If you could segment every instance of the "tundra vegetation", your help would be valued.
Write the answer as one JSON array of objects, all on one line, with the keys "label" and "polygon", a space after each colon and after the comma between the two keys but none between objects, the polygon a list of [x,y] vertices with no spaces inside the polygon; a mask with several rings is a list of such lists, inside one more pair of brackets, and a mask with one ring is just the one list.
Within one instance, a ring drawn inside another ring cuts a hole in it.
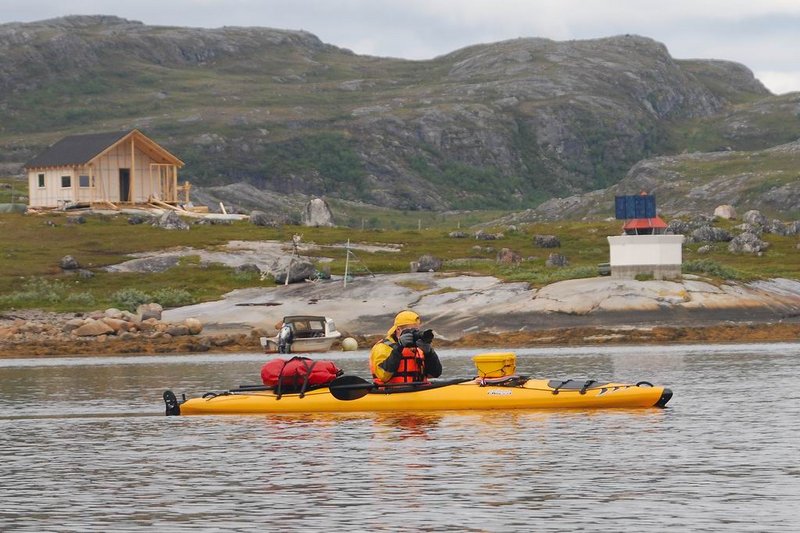
[{"label": "tundra vegetation", "polygon": [[[67,215],[56,213],[44,215],[0,214],[0,309],[35,308],[57,311],[85,311],[106,307],[132,308],[145,301],[156,301],[168,307],[218,299],[225,293],[237,288],[274,286],[274,280],[213,263],[202,263],[197,255],[184,256],[176,267],[157,273],[106,272],[103,267],[126,261],[135,253],[154,252],[177,247],[216,250],[231,240],[257,241],[270,240],[285,242],[288,252],[293,234],[302,234],[304,245],[317,244],[304,255],[334,259],[328,265],[333,276],[344,275],[345,249],[324,247],[343,244],[349,239],[352,243],[400,245],[400,251],[357,252],[360,262],[374,273],[408,272],[409,264],[427,253],[443,260],[442,272],[486,274],[508,281],[523,281],[540,286],[560,280],[598,275],[597,265],[608,261],[607,236],[620,234],[620,221],[563,221],[529,224],[511,229],[507,227],[483,228],[486,233],[504,233],[499,240],[476,240],[474,229],[465,229],[465,220],[473,224],[498,216],[498,212],[429,213],[384,210],[371,216],[370,227],[313,228],[296,226],[260,227],[243,221],[225,225],[192,225],[190,231],[168,231],[145,224],[130,225],[126,216],[87,215],[83,224],[67,224]],[[689,243],[684,250],[684,272],[698,274],[721,283],[727,280],[745,281],[777,277],[800,278],[800,264],[797,260],[797,237],[766,234],[762,237],[771,245],[763,255],[729,253],[724,242],[711,246],[711,251],[700,255],[697,250],[703,243]],[[537,248],[533,243],[535,234],[557,234],[562,245],[556,250],[570,260],[568,267],[556,268],[544,265],[552,249]],[[71,254],[91,276],[65,272],[58,266],[61,258]],[[501,248],[510,248],[522,258],[518,263],[498,264],[496,258]],[[721,228],[731,229],[735,221],[716,221]],[[449,236],[453,230],[468,234],[463,239]]]}]

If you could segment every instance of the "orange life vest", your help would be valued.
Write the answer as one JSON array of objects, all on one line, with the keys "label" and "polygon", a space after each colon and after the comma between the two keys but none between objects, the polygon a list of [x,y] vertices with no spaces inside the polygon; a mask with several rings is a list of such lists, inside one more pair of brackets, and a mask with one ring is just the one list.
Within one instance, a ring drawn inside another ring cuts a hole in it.
[{"label": "orange life vest", "polygon": [[[401,353],[402,358],[397,370],[392,377],[387,383],[427,382],[424,370],[424,355],[421,349],[405,347]],[[383,339],[384,344],[392,347],[396,344],[389,339]],[[378,381],[373,368],[372,370],[374,379]]]}]

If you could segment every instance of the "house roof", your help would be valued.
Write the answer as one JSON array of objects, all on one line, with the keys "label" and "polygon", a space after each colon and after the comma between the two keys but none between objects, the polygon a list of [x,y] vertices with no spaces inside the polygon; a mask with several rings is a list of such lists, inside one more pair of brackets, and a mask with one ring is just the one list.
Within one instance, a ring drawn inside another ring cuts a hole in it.
[{"label": "house roof", "polygon": [[55,167],[88,164],[91,160],[100,155],[122,140],[131,135],[137,135],[151,151],[156,148],[166,160],[171,163],[183,166],[181,161],[140,132],[135,130],[67,136],[63,138],[39,154],[25,165],[25,168]]},{"label": "house roof", "polygon": [[655,218],[633,219],[629,220],[624,224],[623,228],[624,230],[633,229],[658,228],[667,228],[668,226],[660,217],[656,216]]}]

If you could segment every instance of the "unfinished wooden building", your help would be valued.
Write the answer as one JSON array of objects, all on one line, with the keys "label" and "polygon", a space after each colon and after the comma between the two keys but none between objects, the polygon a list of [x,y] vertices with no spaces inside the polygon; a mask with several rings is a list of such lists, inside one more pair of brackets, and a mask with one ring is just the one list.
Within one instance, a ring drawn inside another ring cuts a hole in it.
[{"label": "unfinished wooden building", "polygon": [[29,206],[33,208],[61,208],[79,204],[141,204],[154,201],[174,204],[178,202],[177,171],[184,165],[182,161],[137,129],[126,132],[115,132],[68,136],[58,141],[25,165],[29,183]]}]

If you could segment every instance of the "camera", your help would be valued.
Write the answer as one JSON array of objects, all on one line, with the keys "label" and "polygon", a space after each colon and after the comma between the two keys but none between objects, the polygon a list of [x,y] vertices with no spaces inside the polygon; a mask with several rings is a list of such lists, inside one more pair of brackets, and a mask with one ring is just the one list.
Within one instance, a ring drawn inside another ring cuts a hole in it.
[{"label": "camera", "polygon": [[415,329],[410,331],[413,333],[414,342],[421,341],[426,344],[430,344],[434,338],[434,334],[431,329],[427,329],[421,332]]}]

